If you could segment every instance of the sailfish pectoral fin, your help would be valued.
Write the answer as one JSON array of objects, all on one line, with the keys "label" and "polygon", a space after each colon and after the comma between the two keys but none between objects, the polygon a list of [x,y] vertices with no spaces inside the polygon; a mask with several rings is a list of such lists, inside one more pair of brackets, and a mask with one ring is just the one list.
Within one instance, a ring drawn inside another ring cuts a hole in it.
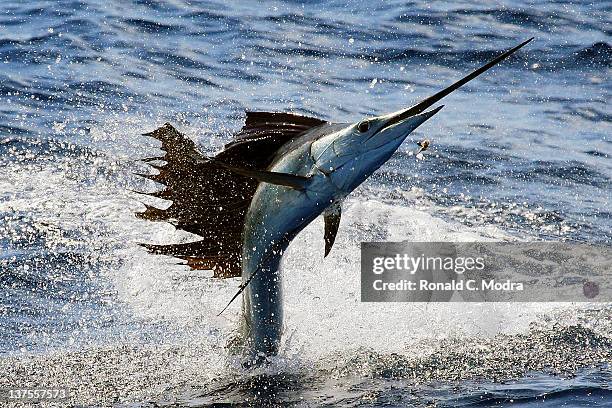
[{"label": "sailfish pectoral fin", "polygon": [[289,187],[298,190],[305,190],[310,180],[309,177],[302,176],[285,173],[276,172],[251,169],[232,166],[218,161],[214,162],[220,165],[220,166],[240,175],[253,178],[259,181]]},{"label": "sailfish pectoral fin", "polygon": [[325,250],[324,257],[326,257],[330,252],[335,241],[338,230],[340,224],[341,216],[341,205],[339,202],[335,202],[329,207],[325,210],[324,215],[325,230],[324,234],[325,246]]}]

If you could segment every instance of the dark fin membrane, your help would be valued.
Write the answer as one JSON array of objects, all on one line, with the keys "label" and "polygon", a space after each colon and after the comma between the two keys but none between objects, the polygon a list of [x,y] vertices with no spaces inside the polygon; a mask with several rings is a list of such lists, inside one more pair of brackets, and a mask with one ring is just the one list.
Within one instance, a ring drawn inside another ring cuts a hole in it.
[{"label": "dark fin membrane", "polygon": [[309,177],[278,172],[265,171],[249,168],[236,167],[217,161],[219,165],[237,174],[256,179],[260,182],[265,182],[267,183],[285,186],[298,190],[304,190],[307,186],[310,180]]},{"label": "dark fin membrane", "polygon": [[337,234],[341,219],[341,204],[337,202],[334,203],[324,211],[324,221],[325,227],[324,232],[325,250],[324,257],[326,257],[330,252],[333,246]]},{"label": "dark fin membrane", "polygon": [[215,157],[229,164],[240,164],[231,162],[230,158],[238,156],[253,162],[252,167],[258,169],[263,170],[269,165],[277,151],[285,144],[304,132],[316,127],[328,123],[320,119],[286,113],[254,112],[246,111],[246,125],[234,136],[234,140],[225,146],[225,150]]},{"label": "dark fin membrane", "polygon": [[165,210],[147,205],[145,211],[136,215],[147,220],[169,222],[177,228],[200,236],[202,240],[181,244],[160,245],[142,244],[152,252],[184,259],[191,268],[212,270],[215,277],[222,278],[237,277],[241,275],[242,234],[246,213],[258,184],[257,180],[231,171],[219,165],[218,160],[230,166],[264,170],[268,167],[279,148],[305,131],[325,123],[318,119],[283,113],[247,112],[246,124],[229,144],[213,160],[209,160],[198,152],[195,143],[167,124],[146,135],[161,141],[165,155],[151,160],[163,160],[165,164],[156,164],[155,168],[160,172],[155,175],[141,175],[166,186],[163,190],[144,194],[169,200],[173,203]]}]

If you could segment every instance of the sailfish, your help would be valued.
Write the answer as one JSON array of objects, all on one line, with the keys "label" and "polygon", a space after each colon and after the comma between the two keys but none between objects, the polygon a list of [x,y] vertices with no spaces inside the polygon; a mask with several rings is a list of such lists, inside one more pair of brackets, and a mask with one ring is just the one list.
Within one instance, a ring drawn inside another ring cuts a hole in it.
[{"label": "sailfish", "polygon": [[340,224],[342,201],[391,157],[408,135],[437,113],[444,105],[428,110],[432,105],[508,57],[530,42],[532,38],[501,54],[473,72],[444,89],[410,107],[385,115],[365,118],[353,123],[333,123],[317,118],[288,113],[246,111],[246,123],[223,150],[212,158],[202,154],[193,142],[168,123],[146,135],[161,141],[162,156],[142,159],[158,170],[157,174],[143,176],[165,186],[162,190],[145,194],[173,202],[167,209],[146,205],[145,211],[136,214],[143,219],[171,223],[178,229],[197,235],[199,239],[192,242],[166,245],[141,244],[151,252],[179,258],[192,269],[211,270],[215,279],[242,277],[240,288],[233,300],[242,294],[241,334],[247,353],[247,361],[261,362],[278,353],[283,330],[283,302],[280,264],[283,254],[294,237],[322,213],[324,218],[325,257],[331,252]]}]

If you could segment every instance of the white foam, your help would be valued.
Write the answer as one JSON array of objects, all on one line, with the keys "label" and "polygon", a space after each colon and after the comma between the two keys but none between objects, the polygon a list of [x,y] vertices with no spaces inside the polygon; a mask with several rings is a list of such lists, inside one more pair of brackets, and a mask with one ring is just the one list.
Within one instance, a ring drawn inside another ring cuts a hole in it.
[{"label": "white foam", "polygon": [[[364,347],[383,352],[418,352],[413,348],[424,339],[434,340],[453,336],[485,336],[523,331],[541,312],[559,307],[551,304],[485,304],[451,303],[444,304],[364,303],[360,302],[360,241],[472,241],[513,239],[497,227],[469,228],[459,223],[443,220],[424,208],[421,200],[419,209],[379,201],[376,196],[363,190],[344,204],[342,221],[336,243],[330,255],[324,261],[322,221],[318,220],[308,227],[294,240],[284,258],[283,269],[286,309],[285,355],[299,354],[301,359],[313,361],[335,352],[351,353],[355,348]],[[119,261],[104,271],[102,278],[110,280],[116,292],[117,307],[125,308],[137,325],[127,330],[160,324],[167,328],[169,338],[208,344],[211,355],[201,357],[217,363],[223,347],[237,323],[240,306],[239,299],[221,316],[216,316],[238,289],[239,279],[221,281],[209,279],[210,273],[189,271],[186,267],[176,265],[176,260],[146,253],[136,242],[175,242],[186,238],[167,224],[139,221],[132,213],[142,208],[135,196],[126,192],[125,187],[104,177],[96,178],[96,170],[115,166],[116,171],[129,174],[128,157],[121,157],[126,163],[100,159],[95,168],[82,168],[87,172],[74,179],[56,166],[71,166],[70,159],[58,161],[35,172],[19,167],[0,182],[10,198],[0,204],[0,211],[24,211],[37,214],[58,229],[78,229],[95,232],[89,237],[92,250],[99,248],[108,252],[97,255]],[[100,144],[110,143],[105,152],[126,152],[124,138],[136,146],[133,139],[138,127],[132,123],[121,129],[93,131]],[[103,134],[111,134],[112,138],[105,140]],[[166,341],[164,336],[156,341]]]},{"label": "white foam", "polygon": [[539,313],[560,307],[553,304],[438,303],[433,304],[411,303],[361,303],[360,298],[360,242],[381,240],[394,241],[471,241],[504,240],[512,238],[502,232],[492,236],[489,229],[483,232],[456,223],[444,221],[420,210],[386,204],[373,200],[352,199],[346,206],[335,247],[327,258],[323,260],[322,222],[315,222],[296,238],[285,255],[283,274],[286,291],[286,327],[292,338],[288,353],[299,352],[313,359],[317,359],[334,352],[351,352],[360,347],[370,348],[380,352],[419,353],[412,347],[427,339],[435,340],[449,337],[490,336],[500,333],[515,333],[525,330]]}]

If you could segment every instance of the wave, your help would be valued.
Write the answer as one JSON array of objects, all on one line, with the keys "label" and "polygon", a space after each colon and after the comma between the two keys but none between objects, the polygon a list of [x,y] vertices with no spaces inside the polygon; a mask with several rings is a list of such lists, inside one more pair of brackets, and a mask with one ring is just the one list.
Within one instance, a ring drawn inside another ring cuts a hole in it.
[{"label": "wave", "polygon": [[590,46],[582,49],[573,53],[573,61],[575,65],[588,66],[599,66],[609,68],[611,64],[612,56],[612,46],[606,42],[597,42]]},{"label": "wave", "polygon": [[173,24],[165,24],[157,21],[153,21],[140,18],[126,18],[121,20],[121,22],[127,25],[135,28],[142,32],[149,33],[163,33],[184,31],[184,28],[179,25]]},{"label": "wave", "polygon": [[583,185],[588,185],[601,188],[609,188],[611,181],[606,175],[583,163],[572,161],[562,163],[558,162],[540,160],[534,162],[522,169],[510,172],[509,175],[522,180],[537,181],[543,181],[544,183],[557,185],[561,184],[572,183]]},{"label": "wave", "polygon": [[548,402],[553,406],[562,402],[610,397],[610,369],[600,362],[612,358],[610,336],[579,325],[543,325],[522,334],[497,336],[490,339],[474,338],[430,339],[401,353],[385,354],[366,349],[347,348],[343,353],[329,354],[314,362],[295,356],[280,357],[269,367],[247,372],[237,367],[228,367],[213,356],[220,350],[208,341],[154,346],[120,346],[91,348],[45,356],[25,356],[0,359],[0,368],[6,373],[5,380],[14,383],[29,378],[42,386],[54,381],[58,363],[71,369],[65,373],[63,385],[71,391],[71,403],[88,406],[110,403],[119,399],[127,406],[138,404],[168,404],[174,406],[206,406],[229,405],[286,406],[290,405],[347,406],[425,405],[434,403],[438,406],[488,406],[496,402],[513,400],[517,403]]}]

